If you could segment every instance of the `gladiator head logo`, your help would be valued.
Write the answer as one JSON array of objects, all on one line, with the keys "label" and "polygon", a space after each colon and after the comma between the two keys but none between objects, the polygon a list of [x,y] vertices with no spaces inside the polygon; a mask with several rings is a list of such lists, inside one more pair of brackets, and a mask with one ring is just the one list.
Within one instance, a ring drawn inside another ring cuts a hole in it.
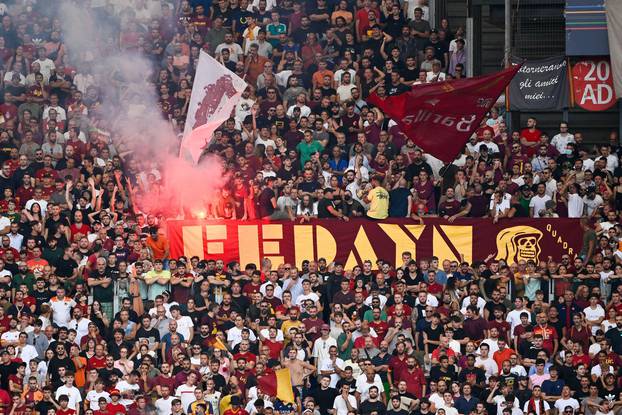
[{"label": "gladiator head logo", "polygon": [[527,261],[531,260],[537,263],[541,252],[540,241],[543,235],[541,231],[531,226],[513,226],[505,229],[499,232],[496,237],[497,253],[496,260],[503,260],[509,264],[517,263],[520,261]]}]

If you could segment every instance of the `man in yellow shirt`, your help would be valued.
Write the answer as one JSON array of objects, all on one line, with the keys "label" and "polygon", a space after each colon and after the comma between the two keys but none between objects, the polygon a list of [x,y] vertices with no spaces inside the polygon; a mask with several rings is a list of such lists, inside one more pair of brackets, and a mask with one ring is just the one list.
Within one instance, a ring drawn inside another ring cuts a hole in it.
[{"label": "man in yellow shirt", "polygon": [[364,198],[364,201],[369,204],[369,209],[367,215],[370,219],[380,220],[388,218],[389,202],[389,193],[381,184],[382,180],[380,176],[376,175],[371,178],[370,183],[372,187]]}]

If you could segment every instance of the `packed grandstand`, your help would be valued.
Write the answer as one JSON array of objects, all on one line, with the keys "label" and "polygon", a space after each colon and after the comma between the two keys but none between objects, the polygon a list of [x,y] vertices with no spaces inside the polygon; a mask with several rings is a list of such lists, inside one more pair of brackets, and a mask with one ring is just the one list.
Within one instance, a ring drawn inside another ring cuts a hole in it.
[{"label": "packed grandstand", "polygon": [[[555,129],[541,129],[537,117],[508,129],[506,105],[494,104],[454,161],[446,164],[425,150],[379,107],[366,102],[373,95],[396,96],[426,85],[470,78],[465,28],[445,19],[430,20],[428,0],[219,0],[215,1],[161,0],[19,1],[0,3],[0,57],[3,95],[0,113],[0,413],[11,415],[131,414],[186,415],[308,414],[322,415],[615,415],[622,409],[622,223],[621,145],[617,132],[589,141],[562,118]],[[167,191],[185,186],[127,136],[128,125],[150,113],[173,132],[167,145],[140,143],[155,153],[178,147],[185,125],[199,58],[204,51],[247,83],[229,119],[216,131],[201,155],[225,179],[198,211],[162,208]],[[270,241],[255,249],[245,242],[234,248],[207,240],[246,223],[262,228],[263,239],[280,240],[284,231],[295,235],[296,254],[276,255]],[[183,218],[198,221],[198,247],[183,229],[184,242],[172,241],[167,220]],[[130,88],[119,58],[148,62],[136,88]],[[411,236],[434,239],[434,249],[419,250]],[[341,254],[347,232],[352,232],[353,254]],[[151,111],[136,97],[155,96]],[[557,223],[569,229],[563,241],[557,234]]]}]

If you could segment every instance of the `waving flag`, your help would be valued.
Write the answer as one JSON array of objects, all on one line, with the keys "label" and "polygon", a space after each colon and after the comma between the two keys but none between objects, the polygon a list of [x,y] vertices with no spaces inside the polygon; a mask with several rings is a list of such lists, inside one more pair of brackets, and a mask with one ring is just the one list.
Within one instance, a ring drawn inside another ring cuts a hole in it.
[{"label": "waving flag", "polygon": [[517,65],[493,74],[472,78],[448,81],[414,86],[411,90],[402,94],[383,98],[374,93],[366,101],[378,107],[396,122],[404,133],[426,152],[447,163],[452,162],[465,146],[469,138],[478,127],[483,117],[494,104],[505,88],[522,66]]},{"label": "waving flag", "polygon": [[196,72],[184,130],[184,135],[181,143],[180,156],[190,156],[195,163],[197,163],[203,150],[212,138],[213,134],[223,122],[230,118],[232,111],[239,101],[242,93],[247,86],[245,82],[235,74],[222,65],[215,59],[205,52],[201,50],[199,61]]},{"label": "waving flag", "polygon": [[282,401],[288,403],[295,403],[289,368],[283,368],[263,375],[258,377],[258,386],[262,393],[279,398]]},{"label": "waving flag", "polygon": [[607,21],[607,28],[612,69],[615,92],[618,97],[622,97],[622,42],[620,39],[620,32],[622,29],[622,2],[610,0],[605,2]]}]

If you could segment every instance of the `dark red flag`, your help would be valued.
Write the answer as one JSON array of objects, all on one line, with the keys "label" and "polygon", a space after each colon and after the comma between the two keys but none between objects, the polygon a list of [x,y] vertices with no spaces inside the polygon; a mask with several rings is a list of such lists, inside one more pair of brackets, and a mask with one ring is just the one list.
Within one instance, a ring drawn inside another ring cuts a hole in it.
[{"label": "dark red flag", "polygon": [[522,65],[517,65],[496,73],[478,77],[412,86],[412,90],[403,94],[383,98],[374,93],[366,101],[378,107],[398,124],[403,132],[425,151],[445,162],[450,163],[463,149],[469,138],[479,126],[481,121]]}]

